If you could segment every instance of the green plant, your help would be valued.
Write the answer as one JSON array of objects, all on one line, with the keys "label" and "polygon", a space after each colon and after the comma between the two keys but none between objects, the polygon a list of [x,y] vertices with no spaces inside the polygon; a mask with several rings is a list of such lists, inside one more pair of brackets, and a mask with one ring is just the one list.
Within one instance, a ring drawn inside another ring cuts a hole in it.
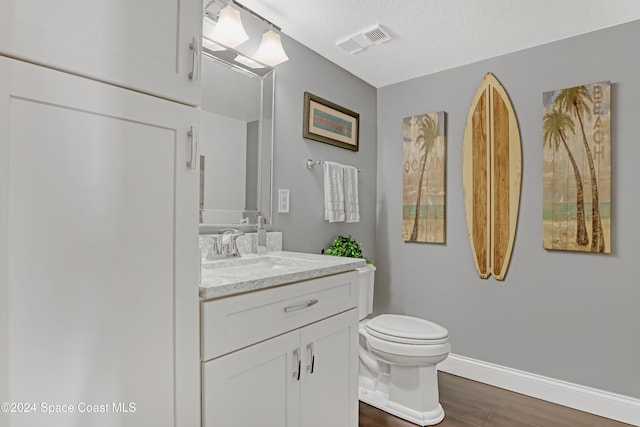
[{"label": "green plant", "polygon": [[[360,243],[354,239],[350,235],[347,237],[343,236],[339,236],[333,240],[328,248],[322,250],[322,253],[327,255],[347,257],[358,258],[365,258],[362,254]],[[367,263],[371,263],[373,262],[367,259]]]}]

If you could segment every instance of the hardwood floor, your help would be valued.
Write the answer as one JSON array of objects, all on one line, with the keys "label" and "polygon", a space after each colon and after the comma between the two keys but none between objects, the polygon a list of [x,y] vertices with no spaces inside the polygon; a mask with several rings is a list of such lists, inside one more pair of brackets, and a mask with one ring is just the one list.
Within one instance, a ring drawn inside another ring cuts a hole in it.
[{"label": "hardwood floor", "polygon": [[[441,372],[439,374],[440,401],[445,411],[445,418],[437,427],[628,427],[629,425],[544,401]],[[360,402],[360,416],[359,427],[415,427],[415,425]]]}]

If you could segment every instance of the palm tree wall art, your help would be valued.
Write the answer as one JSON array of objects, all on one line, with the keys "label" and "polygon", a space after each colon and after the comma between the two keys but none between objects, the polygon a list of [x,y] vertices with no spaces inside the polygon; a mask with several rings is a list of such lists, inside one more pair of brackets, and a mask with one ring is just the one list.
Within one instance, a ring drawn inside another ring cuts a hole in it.
[{"label": "palm tree wall art", "polygon": [[547,249],[607,253],[611,252],[611,217],[610,213],[611,195],[610,81],[596,83],[543,93],[543,247]]},{"label": "palm tree wall art", "polygon": [[403,118],[403,240],[411,242],[445,243],[445,204],[446,200],[445,181],[446,151],[445,120],[445,111],[432,113]]}]

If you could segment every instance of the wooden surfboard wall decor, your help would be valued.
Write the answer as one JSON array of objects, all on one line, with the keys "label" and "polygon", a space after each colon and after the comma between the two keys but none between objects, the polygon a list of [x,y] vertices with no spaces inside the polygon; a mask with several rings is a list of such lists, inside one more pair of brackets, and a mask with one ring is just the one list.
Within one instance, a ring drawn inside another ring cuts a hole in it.
[{"label": "wooden surfboard wall decor", "polygon": [[463,185],[467,224],[471,247],[478,273],[481,278],[486,278],[492,274],[498,280],[504,280],[509,263],[515,238],[520,196],[522,163],[521,154],[521,143],[518,124],[512,105],[505,90],[492,73],[487,73],[479,87],[472,102],[465,128],[462,157]]}]

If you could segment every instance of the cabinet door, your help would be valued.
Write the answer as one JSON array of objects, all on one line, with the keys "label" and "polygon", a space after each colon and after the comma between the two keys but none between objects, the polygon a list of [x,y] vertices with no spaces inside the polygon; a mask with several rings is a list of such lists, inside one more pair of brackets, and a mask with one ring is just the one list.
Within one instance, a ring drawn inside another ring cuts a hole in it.
[{"label": "cabinet door", "polygon": [[358,372],[358,326],[357,309],[353,309],[343,313],[305,327],[301,331],[301,343],[303,354],[303,375],[300,406],[302,427],[358,427],[358,392],[357,388]]},{"label": "cabinet door", "polygon": [[[199,118],[194,108],[0,56],[0,260],[0,401],[35,403],[35,413],[0,414],[0,425],[13,427],[86,425],[96,427],[199,426],[199,394],[196,173],[186,167],[189,150],[187,130]],[[49,415],[41,409],[41,404],[73,406],[74,412]]]},{"label": "cabinet door", "polygon": [[200,81],[188,78],[192,68],[192,39],[201,39],[202,5],[201,0],[118,0],[98,1],[76,0],[55,1],[33,0],[2,0],[0,4],[0,53],[63,70],[193,105],[199,105],[200,95]]},{"label": "cabinet door", "polygon": [[300,331],[293,331],[210,361],[203,364],[203,427],[239,427],[260,426],[295,427],[299,426],[299,395],[301,378],[299,369],[301,365],[300,352]]}]

